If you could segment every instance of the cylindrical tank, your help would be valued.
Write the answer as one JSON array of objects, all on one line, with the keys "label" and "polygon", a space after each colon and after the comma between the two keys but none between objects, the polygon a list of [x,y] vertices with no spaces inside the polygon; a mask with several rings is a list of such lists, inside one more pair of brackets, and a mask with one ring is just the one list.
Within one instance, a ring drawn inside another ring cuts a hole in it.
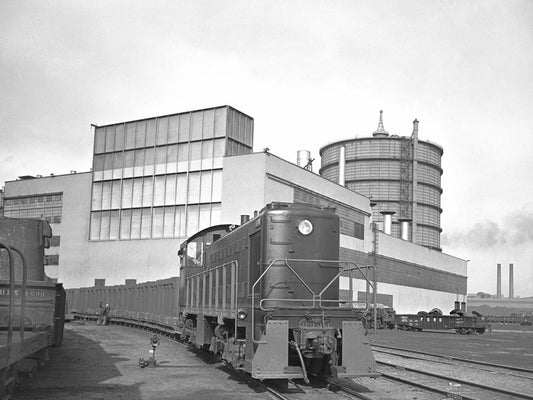
[{"label": "cylindrical tank", "polygon": [[372,209],[374,223],[383,222],[382,211],[396,211],[392,223],[392,236],[401,237],[400,219],[411,219],[411,227],[409,240],[417,244],[440,250],[440,216],[442,212],[441,205],[441,177],[442,173],[441,160],[443,153],[442,147],[436,144],[418,139],[418,121],[414,122],[413,135],[406,137],[391,135],[383,129],[383,122],[381,118],[378,130],[370,137],[348,139],[328,144],[320,149],[321,161],[320,175],[334,182],[339,182],[340,149],[345,146],[345,186],[354,191],[372,198],[372,202],[377,204]]},{"label": "cylindrical tank", "polygon": [[[294,205],[289,207],[267,210],[262,217],[263,231],[263,264],[265,269],[274,259],[308,259],[308,262],[287,262],[312,290],[317,296],[338,273],[338,264],[320,263],[312,260],[324,260],[339,261],[339,218],[334,212],[311,206]],[[265,306],[311,306],[311,301],[299,303],[292,301],[275,301],[275,299],[305,299],[310,300],[314,297],[301,281],[281,262],[273,265],[265,275],[262,287],[262,298],[270,299]],[[339,285],[337,280],[322,296],[322,300],[335,300],[339,298]],[[307,234],[302,234],[297,226],[303,221],[309,221],[312,225],[312,231]],[[323,304],[333,306],[331,302]]]}]

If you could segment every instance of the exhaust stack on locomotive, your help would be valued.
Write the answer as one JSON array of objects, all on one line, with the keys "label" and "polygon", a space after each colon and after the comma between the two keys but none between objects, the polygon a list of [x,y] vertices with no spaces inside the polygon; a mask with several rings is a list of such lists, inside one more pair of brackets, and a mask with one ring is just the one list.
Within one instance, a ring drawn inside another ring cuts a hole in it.
[{"label": "exhaust stack on locomotive", "polygon": [[364,278],[364,272],[352,263],[339,261],[339,219],[333,209],[301,204],[271,203],[253,218],[237,228],[221,225],[203,230],[184,242],[180,247],[182,290],[181,305],[182,309],[181,322],[184,337],[199,346],[207,346],[237,368],[245,370],[258,379],[302,378],[307,380],[309,375],[344,377],[377,376],[375,364],[361,320],[352,307],[342,307],[339,298],[339,279],[342,274],[354,269]]}]

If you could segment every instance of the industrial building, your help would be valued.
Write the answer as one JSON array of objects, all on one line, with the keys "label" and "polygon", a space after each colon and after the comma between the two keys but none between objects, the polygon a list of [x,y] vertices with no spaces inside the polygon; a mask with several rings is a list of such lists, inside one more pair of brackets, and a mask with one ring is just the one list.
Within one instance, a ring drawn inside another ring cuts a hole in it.
[{"label": "industrial building", "polygon": [[418,121],[414,120],[413,133],[409,136],[390,135],[384,128],[382,112],[380,112],[378,127],[371,137],[352,138],[328,144],[320,148],[321,162],[320,175],[370,198],[373,204],[373,221],[381,225],[389,218],[392,222],[391,235],[437,250],[441,250],[440,243],[441,228],[440,224],[441,206],[441,159],[444,151],[439,145],[418,139]]},{"label": "industrial building", "polygon": [[[334,207],[341,219],[340,258],[365,266],[376,266],[379,298],[377,302],[391,306],[401,313],[436,307],[450,310],[456,301],[465,302],[467,289],[467,261],[434,250],[438,245],[420,245],[394,236],[396,220],[383,221],[381,228],[372,223],[374,200],[339,183],[328,172],[324,160],[321,171],[328,179],[305,169],[305,159],[300,167],[266,151],[253,153],[253,118],[231,107],[224,106],[94,127],[93,171],[43,177],[23,177],[5,183],[5,215],[13,217],[44,217],[51,223],[56,245],[47,251],[47,274],[64,283],[65,287],[82,287],[97,284],[121,284],[129,278],[142,282],[178,275],[178,246],[187,236],[207,226],[221,223],[240,224],[241,215],[251,214],[273,201],[309,203]],[[360,299],[366,285],[362,279],[343,279],[343,289],[351,291],[354,299]]]}]

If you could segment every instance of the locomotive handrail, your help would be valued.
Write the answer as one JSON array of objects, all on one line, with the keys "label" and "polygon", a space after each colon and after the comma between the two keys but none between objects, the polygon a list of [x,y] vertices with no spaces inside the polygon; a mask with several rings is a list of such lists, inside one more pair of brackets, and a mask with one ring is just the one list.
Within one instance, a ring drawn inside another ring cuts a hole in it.
[{"label": "locomotive handrail", "polygon": [[[322,295],[343,273],[349,271],[351,280],[351,271],[358,270],[366,281],[372,288],[374,299],[374,305],[376,304],[376,285],[368,279],[359,266],[353,262],[349,261],[345,261],[306,259],[291,259],[285,258],[281,259],[273,259],[267,267],[254,283],[252,286],[251,295],[252,305],[251,309],[252,337],[252,341],[257,344],[266,343],[265,341],[255,340],[255,289],[257,285],[263,278],[270,268],[272,268],[276,263],[283,262],[285,265],[307,289],[313,296],[313,299],[288,299],[291,301],[298,301],[303,302],[308,301],[312,301],[311,307],[315,307],[317,306],[316,302],[318,298],[318,307],[323,308],[322,303]],[[352,268],[343,267],[341,271],[332,279],[318,295],[312,290],[309,286],[289,264],[289,261],[294,262],[307,262],[330,263],[338,264],[339,266],[342,264],[353,264]],[[374,324],[377,324],[377,314],[374,306]],[[263,300],[270,300],[268,299],[261,299],[259,304],[262,309]],[[375,278],[375,266],[368,266],[365,268],[374,268],[374,280]],[[271,299],[278,301],[283,301],[287,299]],[[374,342],[376,339],[376,330],[374,330]],[[341,302],[340,298],[337,302]]]},{"label": "locomotive handrail", "polygon": [[[189,281],[192,285],[193,278],[198,279],[201,277],[205,277],[209,274],[225,267],[230,266],[232,284],[229,285],[231,286],[230,299],[233,293],[234,302],[234,306],[231,311],[236,319],[238,314],[238,287],[239,265],[237,260],[233,260],[228,262],[224,263],[189,276],[185,278],[186,284],[185,286],[187,291],[186,296],[186,302],[185,307],[191,309],[191,310],[196,309],[197,311],[201,308],[202,312],[205,312],[206,308],[205,303],[205,299],[203,299],[201,307],[192,307],[192,299],[189,298]],[[235,340],[237,337],[237,322],[235,325]],[[203,291],[206,292],[205,283],[203,286]],[[215,306],[215,312],[219,311]],[[235,273],[233,274],[233,268],[234,266]],[[201,295],[197,292],[197,296]],[[233,283],[233,276],[235,278]],[[209,284],[212,284],[211,280]]]},{"label": "locomotive handrail", "polygon": [[9,276],[10,274],[9,283],[10,287],[9,296],[8,328],[7,345],[7,360],[8,366],[10,359],[10,353],[12,342],[13,327],[12,326],[12,319],[14,312],[14,291],[15,287],[13,254],[10,247],[0,242],[0,249],[4,249],[7,251],[9,263]]},{"label": "locomotive handrail", "polygon": [[16,248],[11,246],[11,250],[17,253],[20,257],[22,261],[23,269],[22,285],[21,302],[20,328],[21,345],[23,345],[24,339],[24,325],[26,309],[27,273],[27,264],[26,260],[21,251]]},{"label": "locomotive handrail", "polygon": [[27,276],[27,262],[21,251],[14,247],[0,243],[0,249],[4,249],[7,251],[9,263],[9,284],[10,288],[9,293],[8,333],[7,344],[7,362],[9,363],[13,332],[13,322],[15,303],[15,269],[13,252],[16,252],[20,257],[22,261],[23,270],[21,300],[20,325],[19,333],[22,347],[24,344],[24,326],[26,302]]}]

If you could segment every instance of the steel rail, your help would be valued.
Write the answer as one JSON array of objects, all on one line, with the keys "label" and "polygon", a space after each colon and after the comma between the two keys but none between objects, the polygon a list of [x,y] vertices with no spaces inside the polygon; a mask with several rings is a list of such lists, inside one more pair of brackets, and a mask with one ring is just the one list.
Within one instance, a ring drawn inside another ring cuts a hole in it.
[{"label": "steel rail", "polygon": [[[486,390],[511,396],[513,396],[525,399],[533,400],[533,396],[528,394],[521,393],[508,391],[508,390],[469,381],[458,378],[451,377],[447,376],[445,377],[436,373],[425,371],[419,370],[412,368],[387,362],[380,361],[376,361],[376,363],[384,365],[391,367],[397,367],[404,370],[448,381],[452,381]],[[381,372],[382,376],[393,379],[398,378],[393,376],[386,373]],[[463,398],[477,400],[477,398],[471,398],[465,395],[461,395]],[[450,393],[445,391],[439,393]]]},{"label": "steel rail", "polygon": [[377,344],[374,343],[370,346],[408,352],[419,354],[432,356],[445,359],[465,362],[475,364],[488,366],[495,367],[517,371],[531,373],[533,373],[533,369],[526,368],[506,365],[502,364],[491,363],[477,360],[466,359],[458,357],[450,356],[444,356],[444,355],[416,350],[402,348]]}]

